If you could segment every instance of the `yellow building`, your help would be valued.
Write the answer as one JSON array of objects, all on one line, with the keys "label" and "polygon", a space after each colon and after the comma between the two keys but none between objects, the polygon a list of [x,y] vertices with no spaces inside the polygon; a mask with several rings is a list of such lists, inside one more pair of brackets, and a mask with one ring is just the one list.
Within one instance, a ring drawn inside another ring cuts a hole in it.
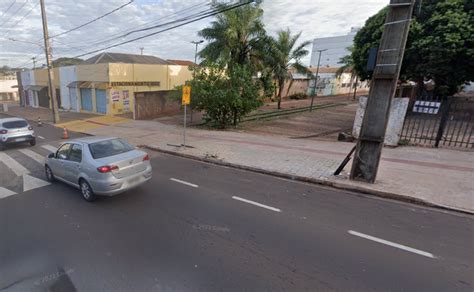
[{"label": "yellow building", "polygon": [[[192,78],[192,73],[187,66],[181,65],[152,56],[115,53],[102,53],[89,59],[78,65],[55,68],[54,73],[55,79],[54,83],[60,107],[66,110],[113,115],[129,113],[135,115],[135,95],[151,92],[164,92],[173,90],[175,86],[183,84]],[[43,69],[34,70],[34,75],[29,72],[22,72],[22,80],[29,80],[23,85],[25,96],[37,96],[37,101],[32,103],[43,107],[50,106],[49,97],[46,104],[43,97],[47,90],[47,71]],[[32,93],[26,91],[38,91]]]}]

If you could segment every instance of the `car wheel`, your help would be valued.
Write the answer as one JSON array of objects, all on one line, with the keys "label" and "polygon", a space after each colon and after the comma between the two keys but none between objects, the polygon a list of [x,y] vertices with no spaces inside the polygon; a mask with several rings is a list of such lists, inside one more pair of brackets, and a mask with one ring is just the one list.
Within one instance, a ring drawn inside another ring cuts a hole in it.
[{"label": "car wheel", "polygon": [[92,189],[87,181],[83,179],[81,179],[79,183],[80,189],[82,196],[86,201],[91,202],[95,200],[96,198],[95,194],[94,194]]},{"label": "car wheel", "polygon": [[55,180],[54,175],[52,171],[49,166],[46,165],[45,168],[45,174],[47,181],[52,182],[56,181]]},{"label": "car wheel", "polygon": [[36,139],[35,138],[31,140],[30,139],[30,144],[31,146],[35,146],[36,144]]}]

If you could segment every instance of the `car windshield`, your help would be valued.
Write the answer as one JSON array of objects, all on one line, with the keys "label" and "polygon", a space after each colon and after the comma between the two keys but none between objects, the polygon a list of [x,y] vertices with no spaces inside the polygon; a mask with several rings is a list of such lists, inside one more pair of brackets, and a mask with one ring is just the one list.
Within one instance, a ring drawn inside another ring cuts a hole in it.
[{"label": "car windshield", "polygon": [[3,127],[7,129],[12,129],[23,128],[28,126],[28,123],[26,121],[22,120],[17,120],[19,121],[13,121],[5,122],[3,123]]},{"label": "car windshield", "polygon": [[93,158],[96,159],[112,156],[133,150],[134,147],[121,139],[112,139],[89,144],[89,148]]}]

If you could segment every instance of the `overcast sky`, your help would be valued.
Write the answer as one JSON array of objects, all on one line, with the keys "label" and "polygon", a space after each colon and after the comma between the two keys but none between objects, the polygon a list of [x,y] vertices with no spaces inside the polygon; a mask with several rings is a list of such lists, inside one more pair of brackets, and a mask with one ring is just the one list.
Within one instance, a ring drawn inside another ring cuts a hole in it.
[{"label": "overcast sky", "polygon": [[[152,32],[153,30],[135,34],[101,44],[99,42],[120,36],[125,32],[137,27],[145,27],[162,23],[200,11],[208,9],[208,0],[135,0],[133,3],[102,19],[75,31],[53,38],[53,58],[71,57]],[[363,25],[366,19],[388,4],[388,0],[265,0],[263,4],[265,26],[270,35],[276,31],[288,27],[294,32],[303,31],[301,41],[322,37],[347,34],[351,27]],[[31,58],[37,56],[40,65],[44,63],[44,54],[41,47],[42,31],[40,9],[38,4],[39,0],[0,0],[0,65],[16,66],[20,65],[31,66]],[[198,39],[197,32],[208,25],[212,21],[212,17],[144,39],[107,50],[113,52],[140,53],[140,47],[144,47],[144,54],[150,54],[166,59],[179,59],[194,60],[194,46],[190,42]],[[128,0],[45,0],[50,36],[61,33],[102,15],[130,1]],[[309,65],[309,56],[303,61]],[[95,54],[80,57],[86,59]],[[5,12],[12,3],[14,3],[9,10]],[[18,41],[10,41],[11,37]],[[31,42],[36,44],[24,43]]]}]

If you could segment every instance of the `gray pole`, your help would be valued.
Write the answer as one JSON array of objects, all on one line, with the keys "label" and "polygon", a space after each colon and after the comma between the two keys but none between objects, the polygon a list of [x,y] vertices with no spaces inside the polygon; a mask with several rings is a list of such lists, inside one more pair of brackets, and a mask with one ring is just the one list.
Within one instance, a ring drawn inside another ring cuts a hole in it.
[{"label": "gray pole", "polygon": [[317,94],[316,93],[318,78],[320,63],[321,56],[322,52],[327,50],[328,49],[323,49],[321,50],[317,50],[319,53],[317,67],[316,75],[315,79],[314,90],[312,94],[310,109],[311,112],[313,108],[314,98]]},{"label": "gray pole", "polygon": [[51,49],[49,41],[47,22],[46,13],[44,5],[44,0],[40,0],[42,19],[44,39],[46,59],[47,63],[48,74],[49,92],[51,98],[53,115],[53,123],[58,123],[60,120],[57,101],[56,96],[56,92],[54,86],[54,73],[52,69],[51,53]]},{"label": "gray pole", "polygon": [[[193,81],[195,78],[195,73],[197,61],[197,57],[198,45],[204,42],[203,40],[198,40],[200,41],[192,41],[191,43],[195,44],[195,51],[194,64],[193,77]],[[193,120],[193,111],[191,107],[190,116],[190,121],[192,124]]]},{"label": "gray pole", "polygon": [[32,57],[33,65],[33,69],[36,69],[36,57]]},{"label": "gray pole", "polygon": [[183,145],[185,149],[186,147],[186,118],[187,110],[187,106],[185,103],[184,108],[184,119],[183,136]]},{"label": "gray pole", "polygon": [[356,150],[350,176],[351,179],[372,183],[375,182],[383,146],[390,108],[391,102],[396,90],[398,80],[407,38],[415,0],[391,0],[379,48],[376,65],[374,70],[370,89]]}]

